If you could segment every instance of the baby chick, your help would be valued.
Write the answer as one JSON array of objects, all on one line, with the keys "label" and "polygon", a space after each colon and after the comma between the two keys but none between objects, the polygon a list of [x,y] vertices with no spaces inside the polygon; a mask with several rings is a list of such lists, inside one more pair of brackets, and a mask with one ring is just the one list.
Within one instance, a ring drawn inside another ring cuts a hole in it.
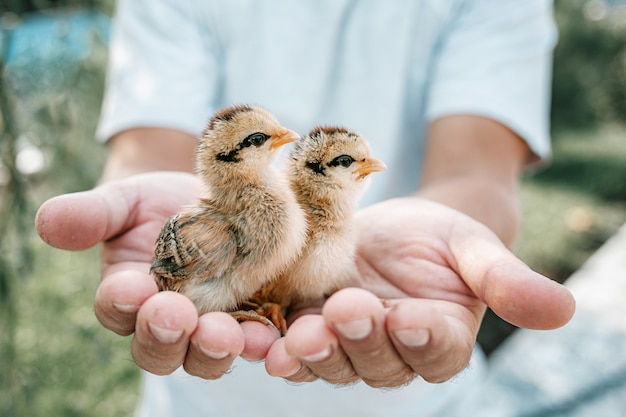
[{"label": "baby chick", "polygon": [[259,307],[258,312],[269,317],[285,331],[284,318],[279,314],[282,309],[304,302],[319,300],[345,286],[354,271],[355,235],[351,220],[359,198],[369,183],[369,173],[386,170],[385,164],[371,156],[370,148],[362,136],[350,130],[339,127],[317,127],[295,144],[286,167],[292,188],[300,205],[306,213],[308,226],[307,242],[299,259],[283,273],[278,280],[269,282],[255,296],[253,300]]},{"label": "baby chick", "polygon": [[[156,242],[155,257],[151,271],[160,290],[178,291],[192,300],[201,314],[211,311],[233,311],[264,285],[276,278],[299,256],[306,236],[306,220],[287,182],[270,166],[281,146],[299,139],[299,135],[281,126],[274,116],[265,109],[254,106],[233,106],[220,111],[213,116],[204,131],[197,152],[197,170],[208,189],[208,195],[167,220]],[[245,319],[247,312],[232,314],[239,319]]]}]

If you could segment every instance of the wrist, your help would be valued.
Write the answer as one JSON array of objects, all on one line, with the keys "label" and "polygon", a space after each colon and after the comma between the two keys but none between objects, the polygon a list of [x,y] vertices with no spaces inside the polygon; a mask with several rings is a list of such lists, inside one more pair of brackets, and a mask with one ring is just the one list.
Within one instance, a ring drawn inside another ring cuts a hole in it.
[{"label": "wrist", "polygon": [[493,231],[501,240],[504,244],[510,247],[515,242],[521,221],[521,213],[517,185],[509,186],[487,178],[469,176],[465,177],[450,178],[445,181],[433,183],[419,190],[415,196],[440,203],[463,213],[482,223]]}]

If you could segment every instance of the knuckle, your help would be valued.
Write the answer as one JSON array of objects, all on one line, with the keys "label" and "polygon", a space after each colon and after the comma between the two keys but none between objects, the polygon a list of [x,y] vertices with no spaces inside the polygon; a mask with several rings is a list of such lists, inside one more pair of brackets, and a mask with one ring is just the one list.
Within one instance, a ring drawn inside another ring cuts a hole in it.
[{"label": "knuckle", "polygon": [[408,369],[403,369],[383,379],[363,378],[364,383],[374,388],[398,388],[410,384],[417,376],[412,370]]},{"label": "knuckle", "polygon": [[447,372],[449,373],[445,373],[429,375],[425,374],[426,375],[421,375],[424,380],[429,383],[436,384],[443,383],[449,380],[454,377],[457,373],[455,372]]},{"label": "knuckle", "polygon": [[357,382],[361,379],[358,375],[352,373],[344,375],[335,375],[328,377],[322,378],[326,381],[332,384],[342,386],[346,386],[351,385]]},{"label": "knuckle", "polygon": [[313,373],[307,366],[302,366],[296,373],[285,378],[287,380],[294,383],[299,383],[312,382],[318,379],[318,376]]},{"label": "knuckle", "polygon": [[209,367],[203,366],[197,366],[197,364],[191,363],[186,361],[183,365],[183,369],[190,375],[198,377],[207,380],[216,380],[220,378],[224,375],[229,372],[228,368],[224,370],[225,369],[213,369]]},{"label": "knuckle", "polygon": [[456,361],[446,361],[444,366],[430,366],[426,369],[420,372],[420,376],[426,381],[430,383],[442,383],[451,379],[466,369],[469,363],[469,358],[465,359],[464,357]]},{"label": "knuckle", "polygon": [[135,331],[135,324],[136,314],[130,314],[126,315],[118,312],[113,309],[101,308],[96,302],[95,309],[95,316],[102,325],[102,326],[115,333],[121,336],[127,336],[131,334]]},{"label": "knuckle", "polygon": [[312,373],[318,377],[334,385],[348,385],[358,381],[360,378],[349,361],[348,361],[343,357],[338,360],[332,360],[327,363],[323,363],[307,364]]},{"label": "knuckle", "polygon": [[133,346],[131,353],[134,361],[140,368],[156,375],[168,375],[172,373],[182,365],[182,361],[178,360],[174,357],[163,355],[152,355],[142,351],[142,349]]},{"label": "knuckle", "polygon": [[133,355],[133,359],[137,365],[142,369],[153,374],[161,376],[170,374],[174,372],[182,364],[178,363],[172,364],[168,364],[154,358],[146,358],[142,356]]}]

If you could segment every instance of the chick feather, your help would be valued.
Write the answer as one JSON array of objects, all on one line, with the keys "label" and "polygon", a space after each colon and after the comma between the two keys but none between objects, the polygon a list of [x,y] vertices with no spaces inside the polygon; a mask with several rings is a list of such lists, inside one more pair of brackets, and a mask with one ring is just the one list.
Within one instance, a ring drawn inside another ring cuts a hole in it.
[{"label": "chick feather", "polygon": [[278,277],[300,254],[306,234],[306,220],[288,184],[271,165],[280,147],[299,138],[296,133],[283,127],[269,111],[257,106],[233,106],[216,113],[209,122],[201,138],[197,153],[197,172],[207,187],[206,195],[167,220],[156,242],[155,257],[151,270],[159,289],[177,291],[185,295],[193,301],[200,314],[211,311],[234,311],[260,288]]},{"label": "chick feather", "polygon": [[369,184],[369,173],[386,170],[385,164],[371,156],[370,147],[362,135],[342,127],[318,126],[296,144],[287,163],[287,175],[298,202],[305,212],[308,225],[307,243],[298,259],[275,281],[269,282],[255,295],[257,304],[263,306],[262,310],[269,310],[268,303],[277,303],[282,309],[324,298],[347,284],[355,272],[354,258],[356,242],[352,219],[358,200]]}]

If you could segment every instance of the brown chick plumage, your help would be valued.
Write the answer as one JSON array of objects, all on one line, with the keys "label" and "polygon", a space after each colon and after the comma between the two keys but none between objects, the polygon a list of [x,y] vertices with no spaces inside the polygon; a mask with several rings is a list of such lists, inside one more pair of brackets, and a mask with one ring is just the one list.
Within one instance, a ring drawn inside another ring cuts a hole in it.
[{"label": "brown chick plumage", "polygon": [[264,285],[278,277],[300,254],[306,234],[306,220],[288,185],[271,166],[279,147],[298,138],[297,134],[282,127],[272,114],[262,108],[254,106],[234,106],[216,113],[209,122],[201,138],[197,153],[197,170],[207,187],[207,195],[167,220],[157,240],[154,260],[151,270],[160,290],[178,291],[192,300],[201,314],[211,311],[232,311]]},{"label": "brown chick plumage", "polygon": [[345,286],[354,272],[355,236],[351,220],[360,196],[365,190],[369,182],[369,174],[386,169],[384,163],[372,157],[369,145],[361,135],[342,127],[317,127],[295,145],[286,167],[291,186],[299,203],[306,214],[308,226],[307,242],[299,259],[285,271],[278,280],[270,282],[256,295],[258,304],[267,306],[276,303],[283,309],[301,303],[320,299]]}]

